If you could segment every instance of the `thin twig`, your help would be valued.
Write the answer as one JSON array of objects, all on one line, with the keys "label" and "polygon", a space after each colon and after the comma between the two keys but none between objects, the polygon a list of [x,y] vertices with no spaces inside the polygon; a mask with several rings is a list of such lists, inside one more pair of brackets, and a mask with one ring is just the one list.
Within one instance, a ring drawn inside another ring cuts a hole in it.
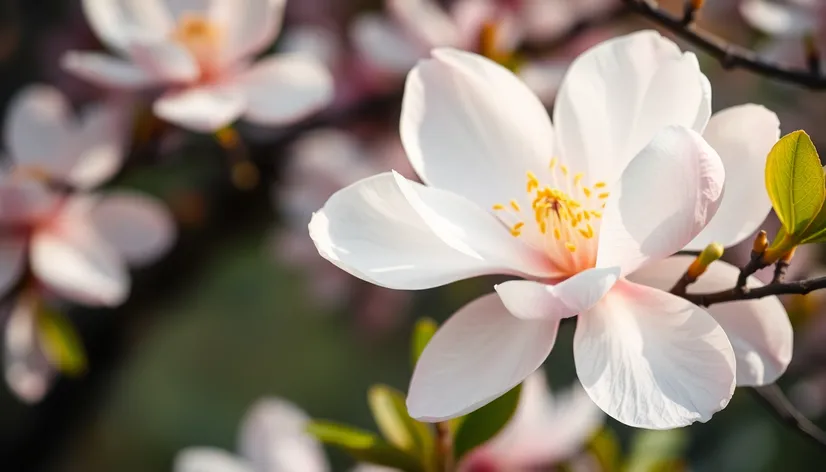
[{"label": "thin twig", "polygon": [[788,68],[772,62],[761,59],[755,52],[739,46],[733,45],[714,35],[696,28],[693,24],[686,24],[683,17],[679,17],[660,9],[653,0],[623,0],[627,5],[635,12],[672,32],[702,49],[719,61],[724,68],[729,69],[741,68],[763,76],[799,85],[814,90],[826,90],[826,77],[817,70],[813,70]]},{"label": "thin twig", "polygon": [[758,400],[781,422],[812,442],[821,447],[826,447],[826,433],[805,416],[798,410],[794,406],[785,395],[783,391],[776,384],[766,385],[767,386],[755,387],[750,389]]},{"label": "thin twig", "polygon": [[446,420],[445,422],[436,423],[435,427],[436,433],[436,445],[438,468],[439,472],[453,472],[455,469],[453,443],[453,436],[449,424]]},{"label": "thin twig", "polygon": [[707,307],[715,304],[745,300],[758,299],[770,296],[786,295],[793,294],[804,295],[813,291],[826,288],[826,276],[806,280],[765,285],[761,287],[757,287],[744,291],[734,288],[712,293],[689,293],[680,296],[700,306]]}]

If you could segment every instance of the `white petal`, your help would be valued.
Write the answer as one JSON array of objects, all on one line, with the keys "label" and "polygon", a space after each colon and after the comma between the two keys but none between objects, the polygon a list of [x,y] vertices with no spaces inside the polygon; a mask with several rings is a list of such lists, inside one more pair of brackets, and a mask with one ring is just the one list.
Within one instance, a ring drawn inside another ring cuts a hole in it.
[{"label": "white petal", "polygon": [[459,196],[409,181],[395,173],[384,173],[360,181],[334,194],[320,211],[314,214],[309,226],[310,235],[321,255],[342,269],[362,279],[384,287],[409,290],[431,288],[474,276],[498,273],[531,274],[547,273],[546,259],[516,239],[491,215]]},{"label": "white petal", "polygon": [[459,34],[451,19],[443,9],[434,0],[387,0],[387,8],[394,18],[408,33],[413,35],[423,43],[426,49],[442,46],[454,46],[459,44]]},{"label": "white petal", "polygon": [[343,46],[336,32],[329,27],[308,25],[301,25],[286,30],[279,40],[279,52],[289,54],[301,54],[313,57],[329,68],[339,64],[344,58]]},{"label": "white petal", "polygon": [[408,76],[402,108],[401,137],[409,158],[419,176],[430,185],[455,192],[469,198],[486,209],[497,203],[505,202],[525,194],[526,171],[534,171],[540,176],[553,155],[553,129],[543,105],[524,83],[506,69],[489,60],[477,55],[450,49],[433,50],[433,59],[422,61]]},{"label": "white petal", "polygon": [[[793,339],[793,330],[785,309],[776,296],[766,298],[712,305],[707,310],[724,329],[733,347],[737,363],[737,384],[741,386],[765,385],[776,381],[785,371],[792,357]],[[648,266],[628,277],[631,281],[668,291],[686,271],[694,258],[690,256],[676,256]],[[735,285],[740,269],[721,261],[710,264],[707,271],[693,284],[689,286],[688,293],[706,293],[729,289]],[[747,285],[750,289],[764,285],[755,277],[750,277]]]},{"label": "white petal", "polygon": [[242,459],[217,448],[201,447],[194,447],[182,450],[176,457],[173,468],[174,472],[254,472],[252,466]]},{"label": "white petal", "polygon": [[292,403],[279,399],[265,399],[257,402],[248,412],[241,428],[239,450],[257,471],[279,471],[326,472],[328,468],[323,449],[317,440],[305,431],[310,418]]},{"label": "white petal", "polygon": [[26,258],[26,240],[24,236],[4,235],[0,238],[0,296],[5,295],[18,281],[25,267]]},{"label": "white petal", "polygon": [[38,231],[32,238],[30,251],[31,269],[40,282],[63,297],[81,303],[94,306],[116,306],[122,304],[128,295],[130,284],[130,279],[123,260],[84,222],[73,218],[65,217],[44,231]]},{"label": "white petal", "polygon": [[518,72],[519,76],[536,95],[540,98],[543,103],[550,104],[554,102],[556,95],[568,66],[568,62],[558,61],[532,61],[523,65]]},{"label": "white petal", "polygon": [[0,223],[11,225],[30,225],[46,217],[53,211],[59,203],[60,197],[43,184],[33,179],[22,179],[18,176],[0,171]]},{"label": "white petal", "polygon": [[286,0],[213,0],[209,14],[213,20],[224,26],[227,35],[225,55],[224,60],[230,62],[254,55],[269,46],[275,39],[281,30]]},{"label": "white petal", "polygon": [[407,73],[416,63],[418,59],[426,54],[422,47],[403,34],[395,24],[379,14],[361,14],[353,21],[350,32],[353,43],[360,56],[372,66],[384,71],[400,74]]},{"label": "white petal", "polygon": [[73,74],[98,86],[125,89],[139,89],[156,85],[162,82],[160,78],[130,62],[105,54],[93,52],[80,52],[70,51],[61,58],[61,64],[63,68]]},{"label": "white petal", "polygon": [[613,286],[620,277],[620,267],[587,269],[555,285],[525,280],[508,281],[494,287],[510,313],[519,318],[528,320],[537,319],[560,319],[570,317],[588,310],[602,298]]},{"label": "white petal", "polygon": [[71,167],[66,171],[65,180],[70,184],[81,189],[89,189],[100,185],[108,180],[119,171],[126,156],[129,124],[128,110],[122,110],[123,104],[111,101],[96,105],[84,111],[80,128],[75,137],[75,155]]},{"label": "white petal", "polygon": [[244,114],[245,119],[257,124],[266,125],[283,125],[303,119],[324,107],[333,99],[333,81],[329,71],[319,60],[308,55],[296,54],[285,54],[264,58],[237,79],[237,83],[242,93],[246,96],[247,108]]},{"label": "white petal", "polygon": [[624,424],[651,429],[669,429],[688,425],[696,421],[704,422],[728,404],[735,387],[735,356],[725,333],[718,323],[705,311],[683,299],[661,290],[621,281],[599,304],[579,317],[574,340],[574,354],[578,377],[593,401],[608,414]]},{"label": "white petal", "polygon": [[780,136],[779,121],[776,114],[759,105],[749,104],[730,108],[717,113],[710,120],[702,137],[718,152],[726,170],[725,194],[717,213],[705,229],[686,246],[686,250],[701,250],[711,242],[717,242],[729,247],[741,242],[756,231],[764,221],[771,209],[771,203],[765,188],[765,165],[768,154]]},{"label": "white petal", "polygon": [[175,42],[164,40],[156,41],[132,41],[129,46],[129,54],[136,65],[146,71],[152,76],[168,82],[191,82],[199,78],[201,74],[200,68],[194,56],[183,46]]},{"label": "white petal", "polygon": [[123,257],[128,264],[137,266],[149,264],[167,252],[175,241],[176,235],[176,226],[169,211],[159,200],[136,192],[120,191],[107,194],[100,198],[91,210],[89,216],[96,233]]},{"label": "white petal", "polygon": [[160,38],[166,36],[172,28],[172,18],[164,0],[83,0],[82,4],[84,13],[92,28],[99,38],[110,47],[119,51],[125,51],[130,40],[137,36],[142,37],[153,37]]},{"label": "white petal", "polygon": [[158,99],[153,106],[154,113],[159,117],[167,121],[196,132],[211,133],[233,122],[242,115],[247,104],[243,92],[230,87],[208,86],[183,89],[181,92],[171,92]]},{"label": "white petal", "polygon": [[[49,174],[60,173],[67,163],[71,151],[66,148],[71,146],[72,135],[70,106],[63,94],[53,87],[42,85],[33,85],[27,87],[14,96],[7,115],[4,132],[9,152],[17,165],[33,170],[45,172]],[[46,135],[50,139],[43,139]]]},{"label": "white petal", "polygon": [[506,392],[522,381],[542,364],[552,349],[558,329],[558,320],[522,320],[510,315],[496,294],[488,294],[470,303],[455,313],[437,332],[425,349],[416,366],[411,382],[407,400],[408,414],[421,421],[434,422],[464,415],[483,406]]},{"label": "white petal", "polygon": [[748,24],[764,33],[774,36],[793,37],[800,37],[816,28],[818,20],[818,15],[814,8],[810,8],[788,4],[782,4],[777,2],[762,0],[744,0],[739,4],[740,13]]},{"label": "white petal", "polygon": [[36,322],[37,318],[35,298],[30,297],[19,297],[16,301],[5,327],[4,346],[4,370],[6,382],[13,393],[24,402],[32,404],[41,401],[48,392],[56,377],[56,372],[47,359],[40,343]]},{"label": "white petal", "polygon": [[558,94],[554,110],[554,122],[559,156],[574,173],[582,172],[592,181],[600,180],[612,183],[634,156],[664,127],[670,125],[681,125],[701,132],[710,114],[710,86],[700,71],[695,57],[690,53],[682,54],[674,43],[653,31],[644,31],[606,41],[579,56],[570,66]]},{"label": "white petal", "polygon": [[622,174],[619,184],[612,192],[606,205],[599,236],[597,267],[622,266],[625,275],[651,261],[664,258],[680,250],[704,228],[714,215],[721,201],[725,171],[718,154],[694,131],[679,127],[670,127],[662,130],[647,147],[634,158]]}]

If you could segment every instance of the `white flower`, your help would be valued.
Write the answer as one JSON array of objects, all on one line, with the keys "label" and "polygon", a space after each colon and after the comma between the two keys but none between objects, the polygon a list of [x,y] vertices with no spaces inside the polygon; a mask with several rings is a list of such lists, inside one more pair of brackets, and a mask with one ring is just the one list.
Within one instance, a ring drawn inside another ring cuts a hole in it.
[{"label": "white flower", "polygon": [[582,450],[587,441],[603,426],[604,414],[578,385],[555,397],[549,389],[543,372],[539,369],[525,380],[517,409],[505,428],[492,439],[476,449],[463,459],[458,469],[468,471],[481,470],[526,471],[559,464],[573,457]]},{"label": "white flower", "polygon": [[189,448],[180,452],[175,461],[174,472],[325,472],[329,470],[321,445],[305,431],[309,419],[306,414],[293,404],[281,399],[272,398],[259,401],[251,408],[242,424],[239,439],[239,457],[216,448],[200,447]]},{"label": "white flower", "polygon": [[[706,311],[668,292],[629,281],[626,276],[707,237],[728,245],[752,232],[770,209],[753,182],[739,184],[739,167],[723,200],[724,163],[742,158],[760,169],[766,154],[778,132],[776,115],[763,108],[749,105],[710,117],[711,88],[692,53],[681,53],[676,45],[650,30],[610,40],[584,53],[572,64],[556,100],[553,126],[538,99],[508,71],[479,56],[448,49],[434,50],[432,59],[421,62],[408,76],[400,133],[410,160],[427,187],[388,173],[368,178],[335,194],[314,217],[308,228],[320,253],[343,270],[375,284],[398,289],[424,289],[479,275],[501,273],[528,279],[503,283],[493,293],[470,303],[450,318],[431,341],[415,369],[408,396],[408,410],[416,418],[434,422],[468,413],[511,389],[539,367],[552,349],[560,319],[579,315],[574,345],[578,377],[594,402],[610,415],[626,424],[651,428],[671,428],[705,420],[727,405],[735,387],[735,353],[720,323]],[[730,324],[732,338],[748,325]],[[745,200],[750,205],[733,212],[730,208]]]},{"label": "white flower", "polygon": [[77,75],[103,86],[131,89],[164,86],[169,90],[154,103],[154,111],[161,118],[196,131],[214,131],[242,117],[251,122],[264,125],[279,125],[299,120],[323,107],[332,99],[332,80],[326,68],[317,59],[301,54],[269,56],[253,64],[254,57],[271,43],[280,31],[285,0],[215,0],[194,5],[168,0],[83,0],[85,15],[99,38],[120,57],[94,52],[70,52],[63,59],[63,66]]}]

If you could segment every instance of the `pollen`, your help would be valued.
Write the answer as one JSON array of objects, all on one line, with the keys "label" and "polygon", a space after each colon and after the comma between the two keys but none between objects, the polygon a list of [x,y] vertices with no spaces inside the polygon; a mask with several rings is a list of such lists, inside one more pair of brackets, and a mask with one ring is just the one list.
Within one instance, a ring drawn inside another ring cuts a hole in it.
[{"label": "pollen", "polygon": [[572,253],[573,253],[576,251],[577,247],[575,244],[569,241],[565,243],[565,247]]},{"label": "pollen", "polygon": [[604,188],[606,187],[606,183],[601,181],[600,181],[594,184],[595,189],[596,188],[599,189]]},{"label": "pollen", "polygon": [[501,204],[496,204],[491,208],[496,211],[500,211],[505,209],[505,206]]},{"label": "pollen", "polygon": [[610,195],[610,193],[606,192],[602,193],[601,192],[598,196],[599,199],[607,199]]},{"label": "pollen", "polygon": [[516,201],[517,200],[511,200],[510,202],[510,206],[516,211],[518,212],[522,210],[521,209],[519,205]]}]

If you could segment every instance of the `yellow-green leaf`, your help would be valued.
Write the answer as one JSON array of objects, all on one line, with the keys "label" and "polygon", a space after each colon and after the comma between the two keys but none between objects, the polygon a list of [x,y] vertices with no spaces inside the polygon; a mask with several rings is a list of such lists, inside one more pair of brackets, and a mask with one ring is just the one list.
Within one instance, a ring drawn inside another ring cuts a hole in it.
[{"label": "yellow-green leaf", "polygon": [[433,320],[429,318],[420,318],[415,325],[411,342],[411,359],[414,367],[425,348],[438,329],[438,324]]},{"label": "yellow-green leaf", "polygon": [[814,219],[806,230],[801,239],[801,243],[805,244],[826,242],[826,204],[824,204],[818,214]]},{"label": "yellow-green leaf", "polygon": [[678,471],[682,470],[682,459],[688,444],[688,439],[685,430],[678,429],[658,431],[649,431],[641,430],[634,436],[626,468],[626,472],[660,472],[664,470],[671,470]]},{"label": "yellow-green leaf", "polygon": [[826,197],[826,187],[824,187],[824,175],[816,148],[807,134],[803,131],[796,131],[781,138],[771,150],[767,159],[765,177],[766,187],[774,209],[787,232],[795,237],[802,234],[819,213]]},{"label": "yellow-green leaf", "polygon": [[308,432],[324,443],[341,449],[357,461],[399,469],[406,472],[423,472],[422,465],[418,459],[386,442],[377,435],[371,432],[336,423],[321,421],[311,421],[307,428]]},{"label": "yellow-green leaf", "polygon": [[510,420],[517,408],[521,391],[521,383],[494,401],[475,411],[465,416],[457,428],[454,439],[454,455],[457,461],[474,448],[484,443],[496,435]]},{"label": "yellow-green leaf", "polygon": [[78,334],[71,323],[61,312],[47,308],[41,304],[36,314],[38,335],[44,354],[50,363],[61,372],[67,375],[72,376],[83,374],[87,367],[87,357],[82,343]]},{"label": "yellow-green leaf", "polygon": [[434,442],[433,432],[429,425],[416,421],[409,416],[407,412],[404,394],[388,386],[376,385],[371,388],[368,393],[368,402],[374,418],[379,429],[386,440],[396,447],[422,459],[427,463],[432,457]]}]

